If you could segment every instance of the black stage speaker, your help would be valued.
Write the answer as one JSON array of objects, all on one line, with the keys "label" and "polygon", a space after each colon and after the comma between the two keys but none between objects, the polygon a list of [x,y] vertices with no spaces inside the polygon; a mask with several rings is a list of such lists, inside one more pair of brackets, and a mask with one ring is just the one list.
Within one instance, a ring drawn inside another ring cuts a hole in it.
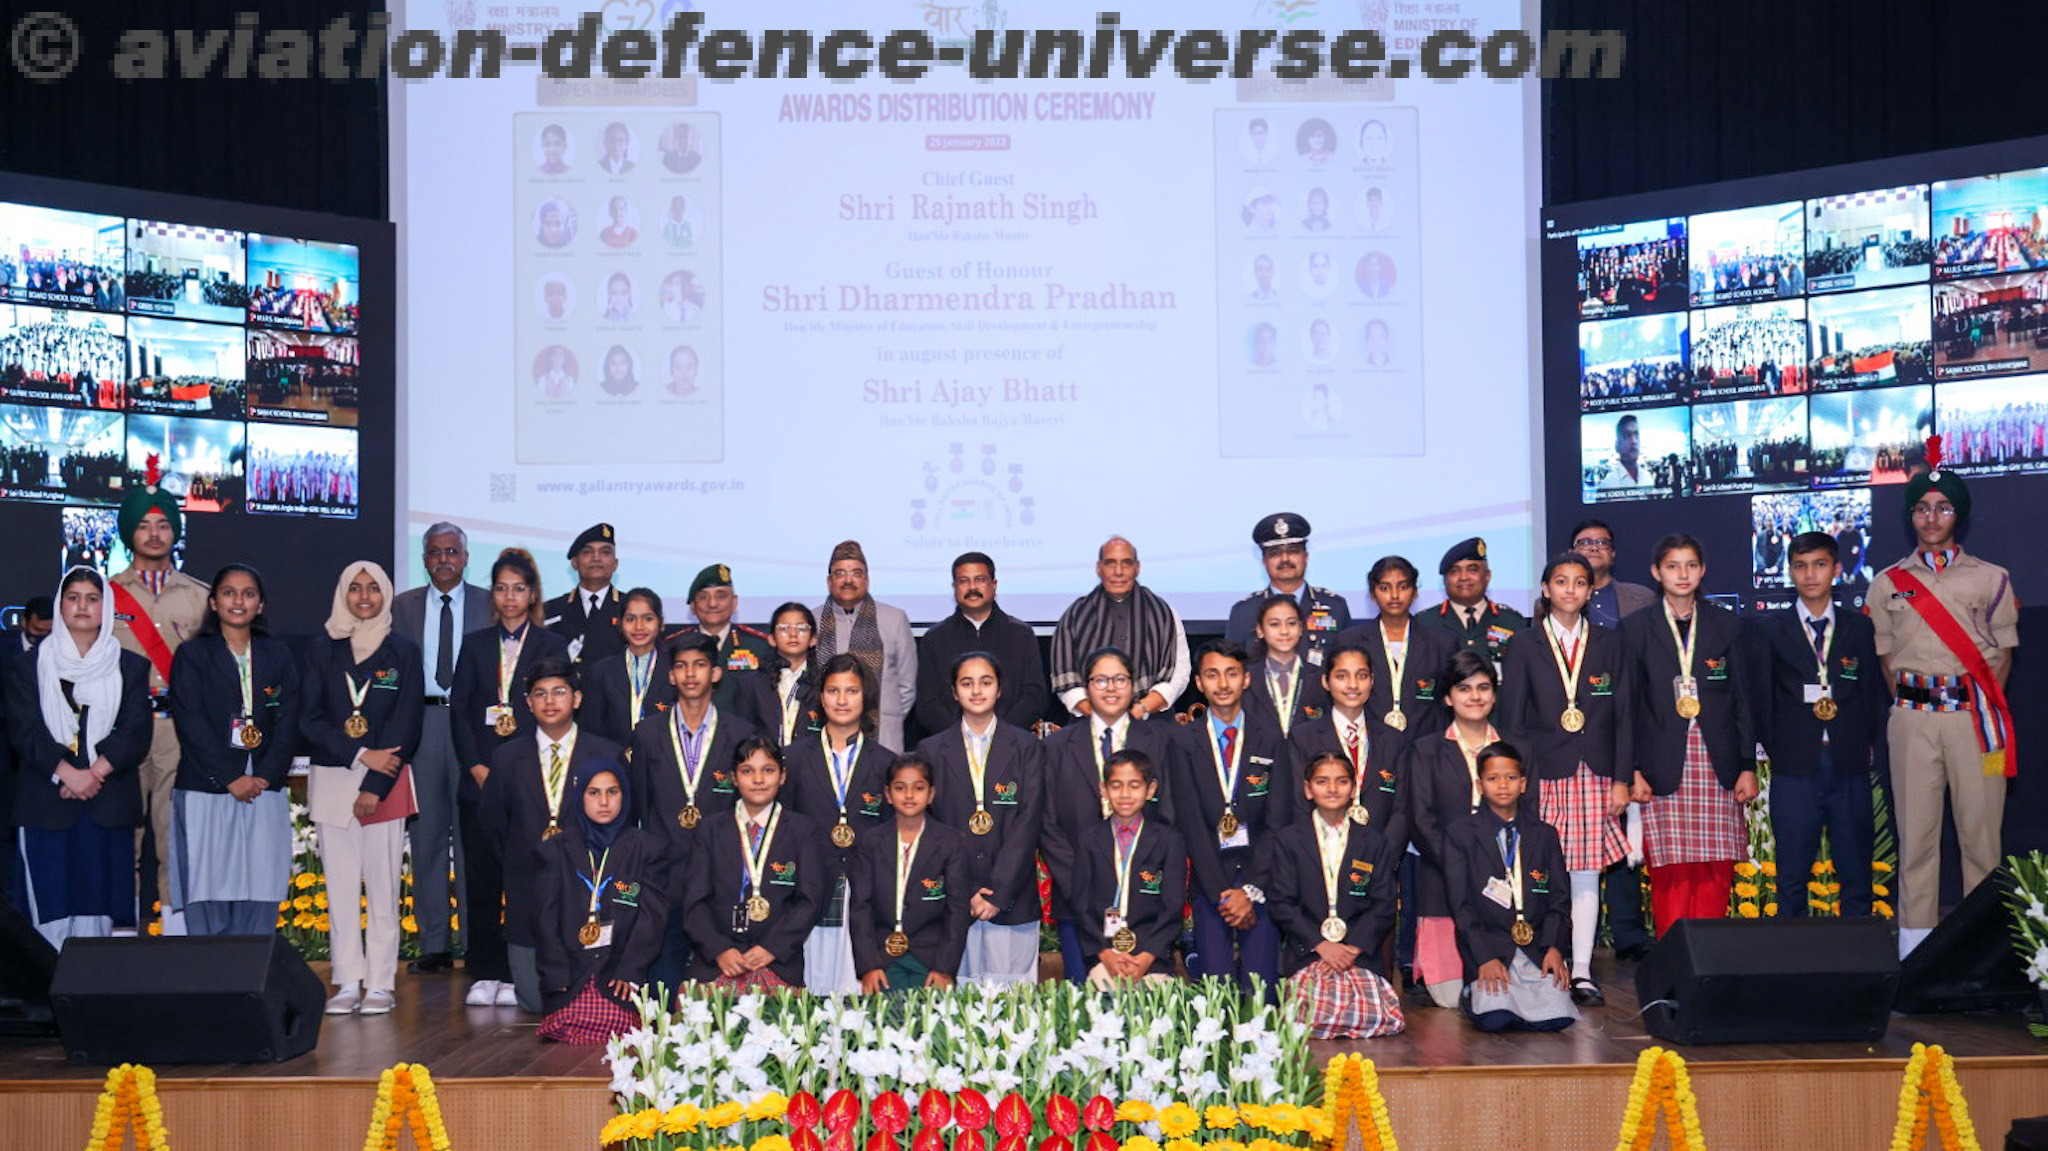
[{"label": "black stage speaker", "polygon": [[50,988],[57,962],[57,953],[29,921],[4,900],[0,900],[0,1036],[43,1037],[56,1034],[50,1006]]},{"label": "black stage speaker", "polygon": [[73,1062],[99,1064],[241,1063],[282,1061],[314,1049],[323,1016],[325,987],[284,938],[267,936],[142,939],[72,939],[61,953],[50,995],[63,1044]]},{"label": "black stage speaker", "polygon": [[1873,1041],[1884,1036],[1899,979],[1898,950],[1888,923],[1879,919],[1686,919],[1675,924],[1637,969],[1636,984],[1647,1030],[1658,1037],[1683,1044],[1802,1041]]},{"label": "black stage speaker", "polygon": [[1946,1013],[1988,1009],[2023,1008],[2037,999],[2010,936],[2010,913],[2002,902],[2011,882],[2009,869],[2001,865],[1976,887],[1956,910],[1945,916],[1902,964],[1900,988],[1895,1010],[1905,1014]]}]

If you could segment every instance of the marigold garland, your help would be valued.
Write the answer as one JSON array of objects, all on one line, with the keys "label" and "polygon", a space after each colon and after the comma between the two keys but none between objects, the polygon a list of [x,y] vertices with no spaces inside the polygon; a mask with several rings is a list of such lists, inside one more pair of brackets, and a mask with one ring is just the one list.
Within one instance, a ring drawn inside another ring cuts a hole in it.
[{"label": "marigold garland", "polygon": [[1630,1087],[1616,1151],[1648,1151],[1654,1139],[1659,1112],[1663,1115],[1671,1151],[1705,1151],[1705,1143],[1685,1059],[1660,1047],[1652,1047],[1641,1054]]},{"label": "marigold garland", "polygon": [[123,1145],[127,1132],[133,1130],[137,1151],[169,1151],[169,1140],[164,1124],[153,1071],[146,1067],[125,1063],[110,1069],[97,1105],[86,1151],[115,1151]]},{"label": "marigold garland", "polygon": [[1318,1140],[1331,1148],[1347,1141],[1352,1124],[1356,1122],[1364,1151],[1398,1151],[1386,1103],[1378,1084],[1375,1064],[1361,1055],[1354,1053],[1333,1058],[1325,1069],[1324,1113],[1328,1116],[1328,1135]]},{"label": "marigold garland", "polygon": [[401,1063],[382,1073],[364,1146],[365,1151],[396,1151],[401,1131],[409,1126],[417,1151],[449,1151],[450,1145],[429,1070],[423,1065]]},{"label": "marigold garland", "polygon": [[1982,1151],[1968,1111],[1968,1107],[1954,1072],[1953,1058],[1940,1046],[1915,1043],[1902,1080],[1897,1120],[1891,1142],[1892,1151],[1925,1151],[1930,1117],[1945,1151]]}]

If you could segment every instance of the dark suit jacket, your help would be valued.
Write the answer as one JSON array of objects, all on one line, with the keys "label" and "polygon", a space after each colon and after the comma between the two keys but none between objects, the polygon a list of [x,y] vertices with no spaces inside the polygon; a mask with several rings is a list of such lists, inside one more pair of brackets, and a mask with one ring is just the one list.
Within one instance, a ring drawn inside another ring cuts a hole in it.
[{"label": "dark suit jacket", "polygon": [[[957,976],[971,919],[970,900],[974,891],[966,834],[928,817],[910,864],[903,905],[902,929],[909,938],[911,954],[933,971]],[[884,939],[896,929],[895,912],[896,880],[902,845],[892,823],[859,842],[849,874],[850,903],[847,921],[858,973],[885,969],[891,961],[883,949]]]},{"label": "dark suit jacket", "polygon": [[594,616],[589,613],[587,595],[580,586],[546,601],[544,608],[545,627],[562,637],[566,645],[580,637],[584,641],[576,657],[581,664],[610,655],[624,649],[624,641],[618,627],[623,613],[623,594],[615,585],[606,593],[599,612]]},{"label": "dark suit jacket", "polygon": [[781,809],[780,824],[764,861],[762,894],[770,903],[770,917],[741,934],[734,931],[734,910],[745,897],[746,869],[743,854],[746,845],[735,816],[729,813],[712,821],[700,860],[687,877],[685,927],[694,948],[691,977],[707,983],[718,979],[717,957],[728,948],[744,951],[760,945],[774,957],[767,969],[796,988],[804,984],[803,944],[821,915],[835,885],[827,853],[833,851],[825,828],[786,806]]},{"label": "dark suit jacket", "polygon": [[[1641,771],[1658,796],[1674,793],[1682,779],[1687,722],[1677,714],[1674,681],[1679,673],[1677,649],[1661,608],[1632,615],[1623,621],[1627,665],[1634,679],[1628,686],[1636,771]],[[1743,660],[1737,658],[1738,624],[1732,611],[1702,600],[1697,606],[1692,626],[1700,631],[1694,646],[1694,674],[1703,709],[1697,721],[1717,778],[1723,787],[1732,789],[1741,771],[1754,769],[1754,729],[1749,714]]]},{"label": "dark suit jacket", "polygon": [[861,840],[878,833],[885,823],[893,822],[894,813],[886,798],[887,780],[897,754],[870,735],[862,737],[848,784],[845,814],[856,835],[855,846],[842,850],[830,842],[829,834],[840,818],[840,804],[826,757],[823,732],[801,735],[785,751],[786,782],[780,795],[785,806],[805,816],[820,836],[820,850],[828,870],[827,898],[831,894],[832,883],[843,877]]},{"label": "dark suit jacket", "polygon": [[770,669],[752,677],[750,688],[758,697],[754,707],[766,716],[768,721],[764,729],[780,746],[787,747],[792,742],[815,735],[816,727],[822,722],[818,708],[817,665],[815,661],[807,661],[796,682],[797,716],[791,739],[786,742],[782,736],[782,700],[779,692],[780,674],[788,665],[778,657]]},{"label": "dark suit jacket", "polygon": [[958,724],[961,714],[950,681],[955,660],[966,653],[979,651],[993,654],[1000,666],[1002,692],[996,715],[1005,722],[1028,729],[1046,716],[1051,699],[1048,679],[1038,641],[1030,626],[1008,615],[996,605],[978,630],[959,610],[930,627],[918,643],[918,669],[913,713],[922,731],[929,736]]},{"label": "dark suit jacket", "polygon": [[[1310,665],[1304,657],[1297,664],[1296,674],[1301,675],[1301,685],[1294,692],[1294,708],[1287,728],[1329,708],[1330,697],[1322,682],[1322,667]],[[1268,718],[1279,720],[1279,702],[1274,697],[1263,660],[1254,660],[1247,667],[1248,681],[1245,708],[1259,711]]]},{"label": "dark suit jacket", "polygon": [[[1396,745],[1405,745],[1415,733],[1434,731],[1440,734],[1450,721],[1447,703],[1448,685],[1444,681],[1447,666],[1458,648],[1458,641],[1447,628],[1427,623],[1420,616],[1410,618],[1407,640],[1408,650],[1403,667],[1402,709],[1408,721],[1406,731],[1392,731],[1390,738]],[[1358,645],[1370,653],[1375,673],[1372,691],[1368,696],[1367,712],[1382,721],[1393,705],[1391,666],[1377,617],[1340,632],[1335,646]]]},{"label": "dark suit jacket", "polygon": [[1040,915],[1035,865],[1048,798],[1047,783],[1039,741],[1025,729],[998,721],[994,726],[984,776],[986,809],[996,822],[988,835],[973,835],[968,825],[975,806],[964,735],[958,724],[930,736],[918,746],[934,763],[937,787],[931,811],[934,818],[963,833],[969,868],[969,897],[985,887],[994,892],[988,899],[1000,909],[992,922],[1007,926],[1038,922]]},{"label": "dark suit jacket", "polygon": [[[1446,875],[1466,981],[1474,980],[1483,964],[1494,959],[1508,965],[1516,948],[1510,935],[1515,917],[1512,911],[1481,893],[1491,877],[1506,879],[1507,872],[1496,836],[1504,824],[1486,808],[1453,827]],[[1539,967],[1549,947],[1556,947],[1568,963],[1571,957],[1569,884],[1561,844],[1555,829],[1537,819],[1525,799],[1517,808],[1518,849],[1524,874],[1524,915],[1536,932],[1532,943],[1521,949]]]},{"label": "dark suit jacket", "polygon": [[1500,732],[1524,754],[1532,777],[1545,781],[1568,779],[1584,761],[1595,776],[1633,782],[1633,729],[1628,722],[1631,678],[1627,674],[1622,635],[1586,621],[1576,701],[1587,722],[1579,733],[1565,732],[1559,723],[1568,703],[1557,659],[1553,657],[1545,624],[1541,622],[1517,634],[1507,647],[1495,718]]},{"label": "dark suit jacket", "polygon": [[1641,610],[1655,605],[1658,600],[1657,592],[1645,585],[1617,580],[1613,580],[1613,585],[1616,590],[1620,615],[1625,618]]},{"label": "dark suit jacket", "polygon": [[1526,616],[1503,604],[1488,599],[1476,626],[1467,626],[1462,613],[1447,600],[1413,615],[1415,622],[1443,629],[1450,634],[1454,642],[1454,650],[1476,650],[1497,662],[1502,659],[1505,646],[1513,634],[1527,628],[1530,622]]},{"label": "dark suit jacket", "polygon": [[1211,725],[1206,714],[1176,731],[1171,756],[1176,823],[1193,866],[1193,890],[1213,905],[1224,891],[1248,882],[1263,887],[1261,848],[1266,837],[1297,819],[1306,801],[1290,747],[1275,722],[1247,709],[1241,709],[1238,739],[1242,748],[1239,774],[1230,801],[1238,821],[1248,834],[1248,846],[1223,850],[1219,845],[1217,826],[1227,808],[1217,771]]},{"label": "dark suit jacket", "polygon": [[672,705],[678,696],[669,678],[667,664],[658,649],[654,654],[640,716],[629,715],[631,688],[626,653],[623,649],[597,659],[586,658],[580,663],[579,685],[583,705],[577,710],[577,721],[580,726],[623,744],[629,741],[639,721]]},{"label": "dark suit jacket", "polygon": [[[1182,912],[1188,898],[1186,879],[1188,860],[1181,835],[1169,824],[1147,817],[1139,834],[1131,863],[1127,923],[1138,938],[1136,951],[1153,955],[1153,970],[1166,975],[1172,972],[1171,950],[1182,931]],[[1092,961],[1112,945],[1104,933],[1104,909],[1116,907],[1117,875],[1114,834],[1110,820],[1100,819],[1082,835],[1076,847],[1075,919],[1084,956]]]},{"label": "dark suit jacket", "polygon": [[[1077,919],[1080,910],[1069,902],[1078,881],[1076,870],[1077,846],[1085,833],[1104,819],[1100,772],[1096,758],[1099,749],[1089,719],[1083,718],[1047,736],[1041,743],[1048,798],[1039,848],[1052,880],[1054,915],[1062,919]],[[1143,751],[1152,760],[1159,785],[1152,802],[1147,805],[1147,819],[1168,826],[1174,821],[1174,806],[1169,791],[1170,744],[1175,728],[1167,721],[1133,720],[1127,725],[1124,749]]]},{"label": "dark suit jacket", "polygon": [[538,876],[545,843],[542,839],[551,817],[563,828],[576,818],[582,803],[572,784],[583,764],[595,759],[622,760],[619,746],[593,733],[578,731],[567,761],[564,785],[559,807],[550,812],[547,801],[540,748],[535,734],[530,732],[507,741],[493,752],[489,777],[481,792],[480,820],[503,866],[505,897],[505,937],[508,943],[533,946],[539,905]]},{"label": "dark suit jacket", "polygon": [[665,889],[672,899],[678,899],[686,884],[688,871],[696,863],[710,825],[728,814],[738,801],[735,780],[735,747],[755,731],[736,717],[720,712],[712,737],[699,762],[700,773],[694,801],[701,813],[697,828],[685,830],[678,819],[685,802],[685,786],[676,748],[679,740],[675,733],[676,710],[672,709],[643,719],[633,732],[629,768],[632,778],[633,810],[628,815],[642,827],[665,838],[664,854],[674,878]]},{"label": "dark suit jacket", "polygon": [[[349,640],[319,636],[306,646],[304,684],[308,702],[301,730],[309,757],[316,766],[348,767],[359,749],[398,747],[401,761],[410,762],[417,748],[422,729],[424,672],[418,647],[394,629],[367,661],[355,662]],[[370,728],[362,738],[352,740],[342,728],[353,711],[345,676],[353,676],[359,687],[365,685],[362,713]],[[382,798],[390,792],[396,778],[367,770],[358,790]]]},{"label": "dark suit jacket", "polygon": [[[1485,801],[1474,801],[1471,778],[1458,742],[1441,731],[1431,734],[1419,733],[1404,752],[1402,774],[1410,840],[1421,855],[1413,896],[1416,914],[1423,917],[1449,917],[1452,913],[1446,877],[1453,830],[1476,813]],[[1521,804],[1533,812],[1539,810],[1534,786],[1526,792]]]},{"label": "dark suit jacket", "polygon": [[[1356,801],[1368,811],[1368,826],[1379,829],[1389,840],[1404,849],[1410,836],[1407,807],[1402,795],[1408,785],[1403,775],[1403,745],[1386,725],[1373,716],[1369,703],[1364,718],[1365,783]],[[1291,793],[1303,813],[1309,808],[1301,777],[1308,764],[1326,751],[1348,758],[1337,725],[1338,719],[1334,711],[1327,711],[1314,719],[1296,726],[1289,739],[1293,758]]]},{"label": "dark suit jacket", "polygon": [[608,985],[615,979],[644,984],[650,966],[660,952],[671,902],[663,886],[668,870],[661,836],[635,827],[623,827],[608,853],[600,856],[607,882],[598,906],[599,921],[613,926],[610,944],[599,948],[587,948],[577,936],[590,914],[590,862],[579,820],[541,848],[535,940],[537,965],[546,1011],[552,1012],[571,1003],[587,981],[594,981],[600,992],[614,999]]},{"label": "dark suit jacket", "polygon": [[489,765],[496,749],[507,741],[532,738],[535,722],[525,699],[525,678],[536,660],[545,656],[567,659],[567,644],[557,635],[529,623],[513,671],[509,703],[517,725],[514,735],[501,737],[485,719],[486,709],[496,703],[499,684],[499,651],[495,623],[466,636],[456,665],[454,686],[450,694],[450,728],[460,770],[459,800],[476,803],[480,792],[468,769],[477,764]]},{"label": "dark suit jacket", "polygon": [[[1279,972],[1288,977],[1316,960],[1315,947],[1324,940],[1321,925],[1331,912],[1319,847],[1318,815],[1311,810],[1303,819],[1277,831],[1269,844],[1267,906],[1282,936]],[[1372,971],[1379,968],[1379,945],[1394,924],[1396,884],[1401,851],[1375,829],[1347,821],[1348,835],[1343,867],[1339,875],[1336,911],[1347,923],[1345,942],[1361,949],[1355,965]]]},{"label": "dark suit jacket", "polygon": [[1819,683],[1810,630],[1796,608],[1747,616],[1741,649],[1750,664],[1745,673],[1756,731],[1770,758],[1773,772],[1793,776],[1817,774],[1824,730],[1836,773],[1859,776],[1870,769],[1874,745],[1884,736],[1891,700],[1875,649],[1874,626],[1865,615],[1836,605],[1829,649],[1829,684],[1839,712],[1833,721],[1822,723],[1803,694],[1806,685]]},{"label": "dark suit jacket", "polygon": [[[779,657],[774,653],[771,636],[740,623],[732,623],[718,642],[717,664],[722,670],[713,692],[713,701],[724,713],[737,715],[759,730],[773,730],[776,713],[762,706],[773,695],[773,680],[767,670],[779,665]],[[665,648],[667,639],[702,631],[698,625],[690,624],[664,634],[661,647]]]},{"label": "dark suit jacket", "polygon": [[[154,730],[148,695],[150,669],[146,658],[124,651],[119,660],[122,692],[112,728],[92,752],[107,759],[114,769],[91,801],[63,800],[49,778],[61,761],[82,769],[91,766],[91,759],[73,752],[50,736],[41,716],[35,654],[11,654],[0,662],[5,674],[5,713],[19,771],[14,783],[14,826],[56,831],[74,827],[81,813],[89,814],[95,823],[106,828],[132,827],[141,821],[142,803],[139,764],[147,757]],[[4,848],[11,852],[18,849],[11,841]],[[70,642],[68,635],[56,637],[59,642]]]},{"label": "dark suit jacket", "polygon": [[[424,653],[428,627],[439,630],[439,592],[429,585],[402,592],[394,598],[392,608],[392,632],[410,639]],[[490,626],[493,622],[493,609],[488,589],[466,582],[463,586],[463,609],[461,617],[454,621],[456,651],[451,654],[451,667],[458,659],[463,641],[470,633]],[[432,669],[422,667],[427,691],[440,695],[441,689],[431,681]],[[426,597],[430,595],[436,597],[430,606]]]},{"label": "dark suit jacket", "polygon": [[258,635],[250,643],[255,720],[264,737],[254,753],[228,744],[231,721],[242,713],[240,682],[235,660],[220,633],[208,631],[180,645],[173,658],[171,711],[181,752],[175,787],[221,795],[249,762],[273,790],[284,787],[298,744],[300,720],[304,707],[297,660],[284,640]]}]

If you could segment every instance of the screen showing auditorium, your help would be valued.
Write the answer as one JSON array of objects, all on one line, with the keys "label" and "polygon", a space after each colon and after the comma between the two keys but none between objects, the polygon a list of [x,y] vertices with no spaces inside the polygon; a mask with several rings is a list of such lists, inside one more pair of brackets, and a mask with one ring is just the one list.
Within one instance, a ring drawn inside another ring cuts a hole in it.
[{"label": "screen showing auditorium", "polygon": [[41,503],[111,503],[119,499],[123,432],[121,415],[113,412],[5,404],[0,404],[0,498]]},{"label": "screen showing auditorium", "polygon": [[2048,470],[2048,377],[2035,375],[1940,384],[1936,392],[1936,425],[1943,438],[1945,465],[1966,476],[2011,472],[2036,472]]},{"label": "screen showing auditorium", "polygon": [[43,304],[56,307],[118,311],[123,309],[124,220],[120,217],[12,203],[0,203],[0,301]]},{"label": "screen showing auditorium", "polygon": [[129,359],[128,404],[130,411],[233,418],[239,418],[244,412],[244,363],[243,328],[222,325],[138,316],[129,321],[128,341]]},{"label": "screen showing auditorium", "polygon": [[238,422],[154,415],[132,415],[127,418],[125,485],[143,485],[153,456],[166,490],[181,497],[183,511],[212,513],[241,510],[245,487],[245,425]]},{"label": "screen showing auditorium", "polygon": [[125,316],[19,304],[0,304],[0,399],[16,403],[26,402],[117,410],[122,406],[126,361]]},{"label": "screen showing auditorium", "polygon": [[1809,369],[1814,391],[1924,383],[1932,377],[1932,334],[1930,302],[1926,286],[1918,285],[1814,298],[1809,302],[1810,358]]},{"label": "screen showing auditorium", "polygon": [[1691,311],[1691,399],[1710,401],[1804,392],[1807,357],[1806,300],[1737,305]]},{"label": "screen showing auditorium", "polygon": [[1931,258],[1929,188],[1925,183],[1908,186],[1820,198],[1807,201],[1807,240],[1806,269],[1808,289],[1813,294],[1922,282],[1928,278]]},{"label": "screen showing auditorium", "polygon": [[1936,182],[1931,186],[1935,242],[1934,272],[1937,279],[2004,274],[2048,267],[2048,167]]},{"label": "screen showing auditorium", "polygon": [[1689,334],[1685,311],[1666,314],[1590,322],[1579,324],[1581,408],[1589,412],[1667,402],[1682,393],[1687,381]]},{"label": "screen showing auditorium", "polygon": [[244,322],[248,301],[245,271],[245,234],[238,231],[167,222],[135,220],[128,227],[126,291],[129,311],[134,314],[238,324]]},{"label": "screen showing auditorium", "polygon": [[357,332],[360,283],[358,251],[355,246],[251,234],[248,243],[248,318],[251,325],[314,332],[353,334]]},{"label": "screen showing auditorium", "polygon": [[1701,494],[1782,490],[1807,487],[1808,448],[1807,399],[1795,396],[1702,404],[1692,407],[1692,455],[1695,490]]},{"label": "screen showing auditorium", "polygon": [[1933,432],[1933,388],[1923,385],[1815,395],[1810,402],[1811,472],[1815,488],[1855,485],[1903,483],[1911,471],[1925,463],[1925,439]]},{"label": "screen showing auditorium", "polygon": [[1686,220],[1678,217],[1593,229],[1577,238],[1581,298],[1580,314],[1588,319],[1681,310],[1688,306]]},{"label": "screen showing auditorium", "polygon": [[1943,282],[1934,287],[1936,375],[1943,380],[2048,370],[2048,270]]},{"label": "screen showing auditorium", "polygon": [[360,346],[357,338],[328,334],[252,328],[248,337],[249,413],[252,419],[351,427],[358,423],[357,381]]},{"label": "screen showing auditorium", "polygon": [[1805,268],[1804,205],[1793,202],[1691,216],[1689,226],[1690,299],[1693,306],[1720,305],[1796,297],[1804,293]]},{"label": "screen showing auditorium", "polygon": [[251,424],[249,430],[249,510],[253,513],[307,514],[351,518],[357,514],[359,485],[357,433],[344,429]]},{"label": "screen showing auditorium", "polygon": [[1793,538],[1808,532],[1820,532],[1835,539],[1842,571],[1835,584],[1841,587],[1867,586],[1873,572],[1868,552],[1872,525],[1872,500],[1868,488],[1833,492],[1808,492],[1755,495],[1751,501],[1752,574],[1756,589],[1791,589],[1789,550]]}]

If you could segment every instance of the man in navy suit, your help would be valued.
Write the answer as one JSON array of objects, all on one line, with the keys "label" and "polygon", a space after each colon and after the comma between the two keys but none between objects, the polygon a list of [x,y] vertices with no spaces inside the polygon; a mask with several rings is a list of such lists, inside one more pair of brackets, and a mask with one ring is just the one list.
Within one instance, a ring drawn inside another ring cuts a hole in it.
[{"label": "man in navy suit", "polygon": [[1842,569],[1836,539],[1822,532],[1808,532],[1795,537],[1790,546],[1790,575],[1801,599],[1791,610],[1750,616],[1747,654],[1753,665],[1748,682],[1757,731],[1771,764],[1769,810],[1777,845],[1779,916],[1807,915],[1806,884],[1825,827],[1840,888],[1843,916],[1871,915],[1874,824],[1871,783],[1872,751],[1887,716],[1889,700],[1876,650],[1873,623],[1861,613],[1836,609],[1831,590]]}]

